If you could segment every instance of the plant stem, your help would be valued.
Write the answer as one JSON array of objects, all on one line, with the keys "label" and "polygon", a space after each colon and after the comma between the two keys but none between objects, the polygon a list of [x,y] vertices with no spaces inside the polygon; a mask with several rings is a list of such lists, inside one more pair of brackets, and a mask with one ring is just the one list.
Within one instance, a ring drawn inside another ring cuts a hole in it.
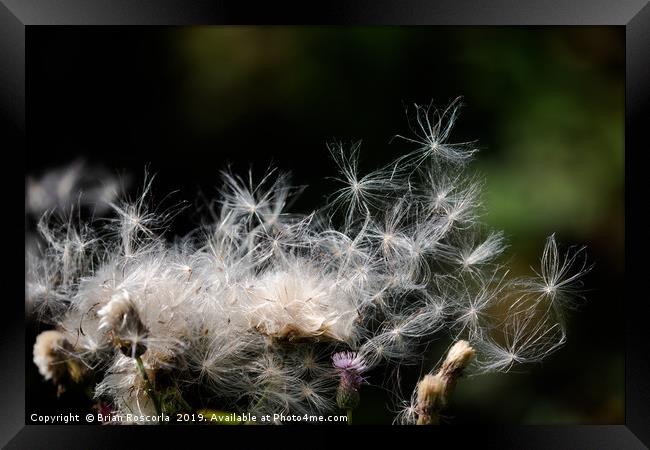
[{"label": "plant stem", "polygon": [[348,409],[346,414],[347,416],[347,425],[351,425],[352,421],[352,409]]},{"label": "plant stem", "polygon": [[153,402],[156,413],[159,417],[161,414],[161,407],[159,398],[153,387],[152,383],[150,381],[143,364],[141,357],[137,356],[135,359],[136,365],[144,381],[145,385],[145,389],[147,393]]}]

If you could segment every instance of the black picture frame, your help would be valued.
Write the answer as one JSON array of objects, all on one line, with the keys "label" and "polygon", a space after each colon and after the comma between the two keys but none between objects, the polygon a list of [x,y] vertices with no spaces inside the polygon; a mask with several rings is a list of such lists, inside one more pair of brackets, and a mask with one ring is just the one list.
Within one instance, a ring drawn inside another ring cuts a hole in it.
[{"label": "black picture frame", "polygon": [[[5,164],[12,165],[22,160],[29,126],[26,122],[25,91],[27,27],[47,25],[193,25],[197,24],[410,25],[609,25],[626,27],[626,125],[625,129],[626,195],[626,257],[633,262],[627,266],[629,280],[616,301],[624,301],[626,310],[625,424],[607,426],[473,427],[468,431],[456,426],[441,427],[431,430],[387,429],[409,446],[411,437],[425,441],[435,434],[435,444],[494,446],[498,448],[646,448],[650,443],[650,357],[643,290],[636,289],[643,279],[635,262],[642,261],[644,226],[639,206],[648,202],[642,194],[640,157],[650,144],[646,128],[650,121],[650,7],[647,0],[609,1],[513,0],[472,1],[446,0],[431,2],[416,0],[387,1],[381,0],[344,1],[314,4],[305,1],[301,6],[230,1],[150,0],[0,0],[0,120]],[[0,443],[8,448],[114,448],[119,445],[131,446],[145,434],[170,443],[177,439],[188,440],[186,433],[164,427],[125,427],[25,425],[24,368],[25,349],[24,310],[19,300],[24,294],[22,287],[8,275],[2,282],[4,309],[2,323],[0,385],[2,392],[0,412]],[[24,208],[24,196],[15,189],[24,177],[18,170],[7,170],[13,174],[2,179],[5,201],[12,200],[11,207],[18,211]],[[310,426],[306,431],[312,439],[340,442],[350,429],[323,430]],[[243,445],[225,442],[235,434],[250,437],[259,433],[219,427],[218,433],[225,438],[218,445]],[[216,431],[210,427],[193,427],[191,440],[206,439]],[[294,430],[273,430],[265,439],[295,438]],[[5,232],[17,237],[21,232],[18,221],[4,220]],[[20,241],[16,240],[9,260],[22,261]],[[354,427],[356,432],[376,436],[377,428],[370,432],[364,427]],[[16,262],[13,269],[18,277],[24,266]]]}]

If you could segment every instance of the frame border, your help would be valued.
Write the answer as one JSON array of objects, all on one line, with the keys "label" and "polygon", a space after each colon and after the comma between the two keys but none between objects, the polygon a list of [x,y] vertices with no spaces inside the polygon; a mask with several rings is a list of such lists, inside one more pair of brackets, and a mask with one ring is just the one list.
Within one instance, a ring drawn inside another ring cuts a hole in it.
[{"label": "frame border", "polygon": [[[650,149],[650,139],[645,129],[650,123],[650,6],[648,0],[584,0],[569,2],[558,0],[494,0],[487,2],[472,0],[439,0],[435,3],[418,0],[403,0],[398,3],[385,0],[323,3],[310,10],[308,2],[291,8],[283,4],[198,0],[58,0],[0,0],[0,127],[10,142],[3,146],[6,155],[24,154],[26,141],[25,95],[26,27],[46,25],[221,25],[225,24],[380,25],[613,25],[626,26],[626,84],[625,155],[627,184],[625,196],[627,222],[626,233],[638,238],[644,235],[641,228],[646,222],[628,219],[639,211],[633,205],[648,203],[638,187],[643,165],[633,163],[643,150]],[[500,448],[544,448],[561,446],[576,449],[611,448],[647,448],[650,443],[650,357],[646,316],[640,312],[645,300],[626,286],[624,293],[626,304],[625,425],[473,427],[471,433],[465,433],[456,425],[429,431],[417,429],[407,431],[400,427],[389,428],[398,437],[415,434],[424,439],[435,435],[436,443],[494,445]],[[25,351],[24,308],[15,299],[25,295],[18,283],[5,283],[12,288],[5,299],[5,320],[1,329],[0,352],[5,363],[0,373],[0,387],[4,408],[0,408],[0,444],[12,448],[87,448],[88,444],[113,448],[120,444],[131,446],[145,434],[153,438],[153,433],[126,427],[56,426],[24,425]],[[10,170],[11,174],[1,179],[3,191],[13,193],[25,175]],[[155,437],[168,444],[180,438],[177,428],[156,427]],[[639,245],[628,237],[625,242],[626,257],[635,261],[643,256]],[[259,434],[236,431],[229,427],[219,427],[219,434],[248,439]],[[353,427],[367,436],[383,434],[389,427]],[[211,427],[192,428],[192,438],[214,437]],[[334,443],[354,430],[337,428],[337,437],[322,433]],[[19,223],[5,223],[6,232],[20,236]],[[304,428],[313,441],[323,432],[321,427]],[[12,193],[16,211],[24,210],[24,198]],[[285,430],[270,430],[270,434],[281,438]],[[16,255],[20,255],[20,242],[15,238]],[[293,440],[297,429],[289,427]]]}]

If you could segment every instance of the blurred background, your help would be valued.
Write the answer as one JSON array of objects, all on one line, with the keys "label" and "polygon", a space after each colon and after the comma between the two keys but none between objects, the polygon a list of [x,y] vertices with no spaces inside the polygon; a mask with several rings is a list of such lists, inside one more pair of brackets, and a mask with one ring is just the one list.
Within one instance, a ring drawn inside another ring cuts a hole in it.
[{"label": "blurred background", "polygon": [[[146,166],[155,174],[154,201],[173,191],[172,201],[186,200],[196,206],[178,218],[170,234],[183,234],[199,221],[201,198],[212,198],[220,184],[218,172],[230,165],[239,173],[250,168],[259,175],[271,164],[292,172],[295,184],[309,186],[292,209],[306,213],[319,205],[335,184],[327,178],[336,174],[324,144],[334,138],[348,143],[362,138],[361,169],[371,170],[413,148],[391,136],[409,133],[405,108],[415,102],[443,107],[460,95],[465,106],[452,134],[452,141],[478,141],[481,151],[470,169],[486,179],[484,221],[492,228],[503,229],[510,243],[506,256],[515,274],[526,274],[537,266],[546,235],[555,232],[560,244],[584,244],[595,267],[585,280],[587,302],[569,316],[568,346],[539,365],[514,373],[469,378],[460,382],[446,413],[450,423],[599,424],[624,422],[623,274],[624,262],[624,32],[622,27],[369,27],[365,28],[235,27],[154,28],[102,27],[29,27],[27,33],[28,191],[35,186],[50,191],[59,185],[44,182],[42,176],[57,168],[79,161],[102,170],[84,172],[85,178],[109,171],[134,193],[141,186]],[[89,408],[82,393],[67,392],[57,401],[54,386],[43,382],[31,360],[31,349],[40,325],[29,323],[27,337],[27,410],[42,412]],[[391,423],[392,417],[382,391],[366,386],[355,423]],[[26,232],[35,219],[27,218]]]}]

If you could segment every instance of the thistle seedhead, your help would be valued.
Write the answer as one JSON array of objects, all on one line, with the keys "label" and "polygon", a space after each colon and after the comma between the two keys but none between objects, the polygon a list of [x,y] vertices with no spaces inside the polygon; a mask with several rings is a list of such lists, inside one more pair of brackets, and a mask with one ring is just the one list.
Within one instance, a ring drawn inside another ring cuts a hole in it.
[{"label": "thistle seedhead", "polygon": [[438,411],[442,409],[445,405],[445,384],[439,375],[426,374],[419,382],[416,388],[417,394],[416,412],[418,416],[417,421],[417,425],[434,425],[439,423]]},{"label": "thistle seedhead", "polygon": [[335,277],[321,273],[305,260],[292,261],[288,270],[270,271],[256,280],[255,286],[245,290],[242,300],[242,311],[248,318],[251,327],[263,334],[280,339],[294,340],[317,339],[350,342],[353,338],[353,322],[356,317],[352,299],[337,286]]},{"label": "thistle seedhead", "polygon": [[455,343],[450,349],[440,369],[440,374],[447,384],[461,376],[463,371],[474,357],[476,352],[467,341],[462,340]]},{"label": "thistle seedhead", "polygon": [[83,367],[74,357],[74,348],[65,335],[57,330],[49,330],[41,333],[37,336],[33,349],[33,360],[42,376],[47,380],[51,380],[57,387],[57,392],[59,396],[65,389],[65,384],[67,381],[78,382],[82,379],[84,372]]},{"label": "thistle seedhead", "polygon": [[417,422],[418,425],[434,425],[439,423],[439,412],[446,407],[448,399],[459,377],[461,377],[464,370],[475,356],[475,350],[471,347],[467,341],[462,340],[455,343],[448,352],[446,357],[437,373],[425,375],[419,382],[415,390],[416,398],[416,411],[418,415]]},{"label": "thistle seedhead", "polygon": [[113,296],[109,302],[96,313],[100,318],[99,329],[108,331],[112,334],[114,345],[125,355],[134,358],[140,356],[145,352],[147,348],[144,341],[148,334],[148,330],[141,320],[135,305],[132,300],[127,290],[123,290]]}]

